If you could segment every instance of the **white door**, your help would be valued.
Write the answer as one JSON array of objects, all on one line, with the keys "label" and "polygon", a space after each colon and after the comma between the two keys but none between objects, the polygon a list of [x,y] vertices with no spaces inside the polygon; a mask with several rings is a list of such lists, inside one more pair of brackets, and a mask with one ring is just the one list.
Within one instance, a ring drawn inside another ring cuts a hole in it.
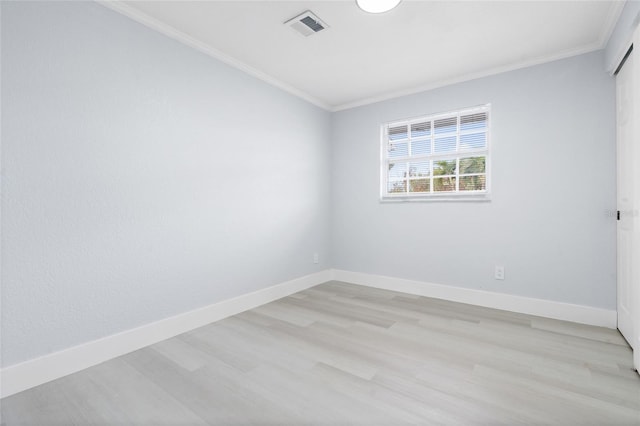
[{"label": "white door", "polygon": [[633,162],[633,176],[634,188],[633,233],[633,289],[635,293],[633,310],[635,330],[634,341],[634,365],[636,370],[640,375],[640,117],[637,116],[640,114],[640,58],[637,56],[640,51],[640,27],[637,27],[633,36],[633,43],[636,48],[635,52],[630,53],[636,57],[632,70],[633,76],[633,106],[634,120],[633,143],[632,141],[634,159]]},{"label": "white door", "polygon": [[638,119],[634,115],[634,100],[635,94],[633,88],[635,76],[634,63],[635,52],[632,51],[617,75],[616,81],[617,93],[617,199],[619,219],[617,225],[617,300],[618,328],[629,344],[639,350],[636,338],[634,305],[636,296],[634,282],[635,267],[634,262],[634,173],[634,121]]}]

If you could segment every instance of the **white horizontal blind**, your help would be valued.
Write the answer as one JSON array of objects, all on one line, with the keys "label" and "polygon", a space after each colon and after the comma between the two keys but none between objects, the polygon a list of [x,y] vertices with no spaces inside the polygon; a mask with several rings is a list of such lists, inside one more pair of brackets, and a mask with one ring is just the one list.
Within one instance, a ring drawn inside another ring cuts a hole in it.
[{"label": "white horizontal blind", "polygon": [[485,106],[387,124],[383,126],[382,185],[382,196],[388,198],[425,197],[448,195],[461,195],[486,194],[488,186],[489,138],[489,104]]}]

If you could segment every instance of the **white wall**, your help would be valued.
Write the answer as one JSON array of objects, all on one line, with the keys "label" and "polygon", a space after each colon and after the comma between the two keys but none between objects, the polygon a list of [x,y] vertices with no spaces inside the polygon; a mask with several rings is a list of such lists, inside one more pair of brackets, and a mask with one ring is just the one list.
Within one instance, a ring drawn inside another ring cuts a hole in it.
[{"label": "white wall", "polygon": [[[602,71],[603,51],[480,79],[337,113],[332,116],[332,254],[334,268],[537,298],[615,310],[615,218],[607,212],[615,211],[615,81]],[[380,124],[393,120],[458,109],[486,103],[492,103],[492,201],[464,203],[456,202],[379,203]],[[505,266],[506,280],[498,281],[493,278],[493,269],[496,264]]]},{"label": "white wall", "polygon": [[[2,366],[7,366],[323,269],[328,268],[329,136],[330,114],[168,38],[93,2],[2,2]],[[320,253],[320,264],[312,264],[313,252]]]}]

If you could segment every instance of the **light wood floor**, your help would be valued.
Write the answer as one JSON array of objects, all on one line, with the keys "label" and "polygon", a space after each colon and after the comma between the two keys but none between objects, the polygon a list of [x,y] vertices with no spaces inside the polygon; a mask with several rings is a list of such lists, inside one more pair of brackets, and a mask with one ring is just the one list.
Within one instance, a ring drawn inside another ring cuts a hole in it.
[{"label": "light wood floor", "polygon": [[632,369],[632,352],[617,331],[472,306],[335,282],[328,283],[212,324],[2,400],[3,425],[232,425],[239,424],[302,425],[491,425],[542,424],[565,425],[640,425],[640,378]]}]

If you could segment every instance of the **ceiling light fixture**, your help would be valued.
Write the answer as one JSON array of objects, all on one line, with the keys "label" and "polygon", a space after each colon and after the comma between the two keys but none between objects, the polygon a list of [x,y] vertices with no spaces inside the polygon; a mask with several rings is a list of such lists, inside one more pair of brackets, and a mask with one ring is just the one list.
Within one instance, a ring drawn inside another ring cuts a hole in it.
[{"label": "ceiling light fixture", "polygon": [[356,0],[357,5],[364,11],[371,13],[381,13],[386,12],[394,8],[399,4],[401,0]]}]

